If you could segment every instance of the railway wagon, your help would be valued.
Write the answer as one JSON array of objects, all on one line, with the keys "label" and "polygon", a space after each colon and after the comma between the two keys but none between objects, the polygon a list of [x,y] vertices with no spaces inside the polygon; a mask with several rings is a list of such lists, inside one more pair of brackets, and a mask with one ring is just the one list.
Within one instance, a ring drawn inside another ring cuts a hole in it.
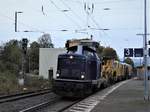
[{"label": "railway wagon", "polygon": [[85,46],[84,44],[71,47],[69,47],[67,53],[63,54],[60,54],[58,57],[58,62],[56,78],[53,81],[53,91],[57,94],[62,96],[71,97],[83,97],[90,94],[94,91],[100,88],[100,87],[103,82],[103,81],[101,78],[101,61],[98,57],[95,50],[87,45],[87,42]]},{"label": "railway wagon", "polygon": [[132,70],[132,66],[128,64],[124,63],[122,63],[113,59],[109,59],[107,58],[106,60],[106,57],[103,61],[102,70],[102,77],[104,77],[107,81],[107,83],[112,84],[116,82],[121,81],[127,79],[131,77]]},{"label": "railway wagon", "polygon": [[124,73],[123,71],[124,75],[124,79],[128,79],[131,78],[132,74],[133,74],[133,70],[132,66],[126,63],[123,63],[124,67]]}]

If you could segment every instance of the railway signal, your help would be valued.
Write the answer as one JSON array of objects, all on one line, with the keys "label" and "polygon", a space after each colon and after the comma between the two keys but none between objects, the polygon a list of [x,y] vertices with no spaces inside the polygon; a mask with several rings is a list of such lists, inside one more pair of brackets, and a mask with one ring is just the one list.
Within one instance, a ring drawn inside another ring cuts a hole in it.
[{"label": "railway signal", "polygon": [[20,85],[24,85],[24,78],[26,67],[25,69],[26,65],[25,67],[26,61],[27,47],[28,43],[28,39],[27,38],[23,38],[22,41],[22,70],[20,75],[21,79],[20,77],[19,82]]},{"label": "railway signal", "polygon": [[27,38],[23,38],[22,41],[22,49],[24,54],[26,55],[27,50],[28,40]]}]

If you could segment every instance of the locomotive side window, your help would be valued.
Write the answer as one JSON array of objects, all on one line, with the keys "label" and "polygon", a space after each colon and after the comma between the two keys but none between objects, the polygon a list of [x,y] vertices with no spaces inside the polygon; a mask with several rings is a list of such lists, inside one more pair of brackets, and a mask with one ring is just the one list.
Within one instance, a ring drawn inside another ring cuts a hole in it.
[{"label": "locomotive side window", "polygon": [[94,55],[95,51],[91,48],[86,46],[83,46],[83,49],[82,54],[88,57],[96,57],[95,53]]},{"label": "locomotive side window", "polygon": [[94,57],[94,56],[93,52],[87,51],[89,50],[84,50],[83,53],[83,55],[90,57]]}]

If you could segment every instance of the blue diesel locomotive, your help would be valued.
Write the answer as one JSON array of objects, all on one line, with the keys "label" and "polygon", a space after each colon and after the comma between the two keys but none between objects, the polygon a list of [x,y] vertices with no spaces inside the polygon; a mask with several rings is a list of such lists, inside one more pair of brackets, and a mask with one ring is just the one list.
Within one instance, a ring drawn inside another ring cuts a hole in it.
[{"label": "blue diesel locomotive", "polygon": [[70,47],[67,49],[67,53],[58,55],[58,59],[57,70],[56,77],[57,78],[53,79],[53,92],[61,96],[70,97],[83,97],[90,94],[100,88],[103,83],[103,81],[101,78],[101,61],[97,55],[95,50],[96,44],[93,44],[92,42],[92,47],[89,46],[85,44],[81,44],[74,46]]}]

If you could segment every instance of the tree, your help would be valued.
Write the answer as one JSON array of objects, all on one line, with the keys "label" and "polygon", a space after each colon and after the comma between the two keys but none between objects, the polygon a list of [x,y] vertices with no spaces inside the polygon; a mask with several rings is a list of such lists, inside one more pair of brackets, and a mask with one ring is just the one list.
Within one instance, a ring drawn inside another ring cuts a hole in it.
[{"label": "tree", "polygon": [[16,73],[20,70],[18,69],[21,69],[21,45],[19,41],[17,40],[10,40],[9,42],[5,43],[3,48],[4,48],[1,54],[2,63],[4,63],[5,69],[9,70]]},{"label": "tree", "polygon": [[54,46],[52,42],[50,34],[43,34],[38,40],[38,42],[40,46],[40,48],[53,48]]},{"label": "tree", "polygon": [[107,47],[103,49],[102,56],[105,58],[114,59],[118,60],[118,57],[116,52],[113,48]]},{"label": "tree", "polygon": [[126,63],[132,66],[133,67],[134,67],[134,63],[132,59],[131,58],[127,58],[123,61]]},{"label": "tree", "polygon": [[96,48],[96,52],[97,52],[99,58],[103,57],[102,56],[102,54],[104,47],[102,46],[98,46],[100,47]]},{"label": "tree", "polygon": [[29,60],[28,58],[29,62],[28,62],[30,66],[29,65],[29,69],[32,71],[40,69],[39,68],[39,50],[40,46],[39,43],[38,43],[35,41],[30,44],[29,55]]}]

